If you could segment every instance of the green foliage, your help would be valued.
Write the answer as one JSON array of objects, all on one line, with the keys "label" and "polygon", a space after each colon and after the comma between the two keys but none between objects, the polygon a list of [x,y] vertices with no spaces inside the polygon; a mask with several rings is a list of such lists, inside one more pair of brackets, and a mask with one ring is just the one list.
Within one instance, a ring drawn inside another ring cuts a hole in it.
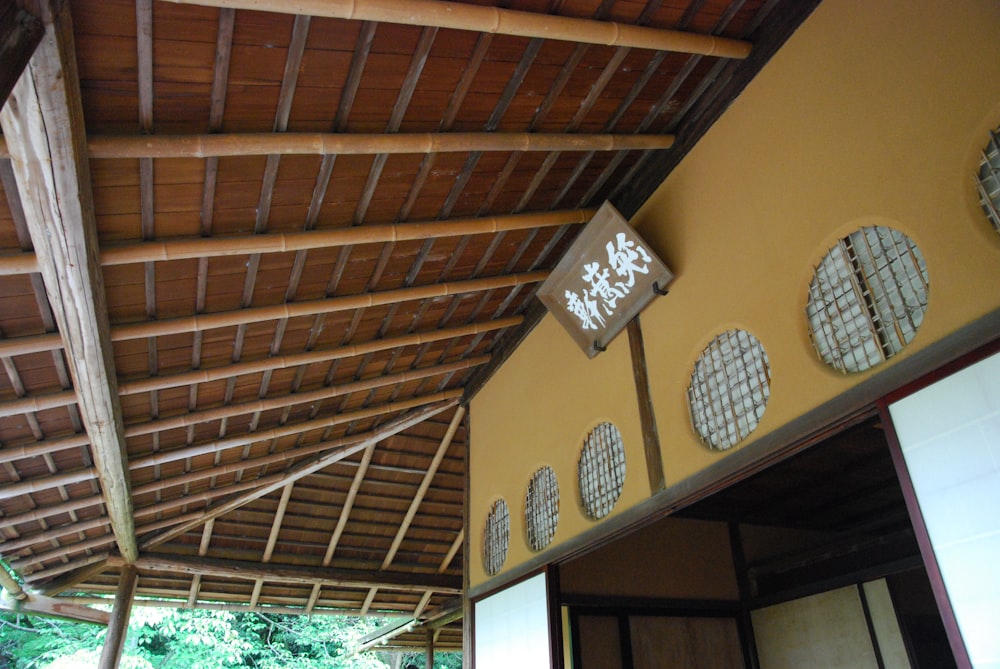
[{"label": "green foliage", "polygon": [[[236,669],[247,667],[258,669],[388,669],[387,665],[376,652],[349,657],[359,638],[377,629],[382,621],[372,619],[325,616],[300,616],[141,607],[133,607],[120,669]],[[16,614],[0,614],[0,669],[89,669],[97,666],[105,631],[98,626]],[[437,653],[434,669],[461,669],[461,655],[454,653]],[[423,668],[423,654],[414,654],[408,661]]]},{"label": "green foliage", "polygon": [[[436,652],[434,656],[434,669],[462,669],[462,654],[459,652]],[[403,656],[401,664],[404,667],[411,664],[420,669],[424,669],[426,664],[426,658],[424,653],[408,653]]]},{"label": "green foliage", "polygon": [[0,614],[0,669],[32,669],[43,667],[61,657],[97,648],[103,643],[104,629],[91,624],[67,622],[42,617],[8,613]]}]

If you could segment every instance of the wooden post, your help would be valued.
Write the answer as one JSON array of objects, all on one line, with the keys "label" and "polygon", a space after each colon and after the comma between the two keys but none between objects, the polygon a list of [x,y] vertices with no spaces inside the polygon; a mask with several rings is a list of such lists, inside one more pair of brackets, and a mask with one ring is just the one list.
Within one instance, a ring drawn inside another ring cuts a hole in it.
[{"label": "wooden post", "polygon": [[641,326],[637,315],[627,326],[635,385],[642,429],[647,471],[651,494],[655,494],[666,487],[663,465],[657,426],[650,393]]},{"label": "wooden post", "polygon": [[137,587],[137,570],[132,564],[123,564],[120,573],[120,578],[104,644],[98,665],[98,669],[117,669],[119,664],[127,632],[127,628],[134,597]]},{"label": "wooden post", "polygon": [[425,669],[433,669],[434,663],[435,647],[435,630],[429,627],[426,631],[426,650]]}]

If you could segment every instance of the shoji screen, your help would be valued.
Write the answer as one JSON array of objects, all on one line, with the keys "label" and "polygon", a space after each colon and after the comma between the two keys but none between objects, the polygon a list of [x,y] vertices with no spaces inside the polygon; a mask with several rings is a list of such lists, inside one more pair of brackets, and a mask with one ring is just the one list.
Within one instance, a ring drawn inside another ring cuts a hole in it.
[{"label": "shoji screen", "polygon": [[475,669],[551,669],[551,653],[546,574],[542,573],[489,596],[475,603]]},{"label": "shoji screen", "polygon": [[1000,668],[1000,636],[997,625],[1000,620],[1000,452],[1000,354],[996,354],[889,405],[891,417],[949,599],[973,667]]}]

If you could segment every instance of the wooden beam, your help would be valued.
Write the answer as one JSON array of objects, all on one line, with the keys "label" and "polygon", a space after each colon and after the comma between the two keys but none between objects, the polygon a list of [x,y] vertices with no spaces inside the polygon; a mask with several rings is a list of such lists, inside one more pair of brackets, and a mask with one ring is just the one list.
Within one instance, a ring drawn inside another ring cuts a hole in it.
[{"label": "wooden beam", "polygon": [[322,17],[429,26],[507,35],[594,44],[703,54],[729,58],[746,58],[752,45],[742,41],[684,32],[602,21],[434,0],[299,0],[291,4],[281,0],[169,0],[177,3],[300,14]]},{"label": "wooden beam", "polygon": [[73,598],[62,599],[37,594],[33,594],[21,600],[10,598],[6,596],[0,597],[0,610],[54,618],[65,620],[103,625],[108,625],[110,613],[76,603]]},{"label": "wooden beam", "polygon": [[44,27],[40,20],[24,10],[18,8],[12,0],[6,0],[4,9],[0,10],[0,62],[3,66],[0,70],[0,108],[4,104],[41,41],[44,34]]},{"label": "wooden beam", "polygon": [[11,152],[22,205],[46,289],[63,342],[79,398],[79,405],[119,550],[128,562],[137,557],[126,454],[103,282],[99,263],[97,234],[70,13],[64,4],[57,8],[46,2],[41,15],[53,18],[40,45],[0,114],[0,123]]},{"label": "wooden beam", "polygon": [[[592,151],[659,150],[670,148],[674,139],[672,135],[523,133],[454,133],[347,134],[327,133],[242,133],[183,135],[94,135],[86,141],[91,158],[199,158],[268,155],[343,155],[410,154],[501,151]],[[0,158],[8,157],[14,151],[0,139]]]},{"label": "wooden beam", "polygon": [[654,495],[666,487],[662,456],[658,431],[649,383],[642,332],[638,315],[627,326],[633,375],[638,405],[650,494]]},{"label": "wooden beam", "polygon": [[119,582],[108,628],[98,665],[98,669],[117,669],[119,664],[127,633],[128,622],[138,582],[138,573],[136,568],[133,564],[127,563],[122,565],[119,578]]},{"label": "wooden beam", "polygon": [[165,533],[148,539],[141,544],[144,550],[165,542],[228,512],[241,507],[289,483],[296,481],[331,465],[365,449],[371,444],[403,431],[456,405],[455,399],[433,404],[411,412],[370,432],[367,439],[351,446],[332,453],[322,454],[299,463],[287,471],[278,481],[258,487],[240,495],[236,495],[206,511],[202,517],[185,523]]},{"label": "wooden beam", "polygon": [[209,577],[248,581],[265,580],[269,582],[348,588],[365,588],[376,587],[403,592],[421,593],[427,589],[454,594],[461,594],[461,579],[456,577],[408,572],[391,572],[309,567],[296,565],[267,564],[232,560],[225,560],[202,557],[189,557],[170,554],[143,553],[135,565],[141,570],[177,574],[200,574],[204,577]]},{"label": "wooden beam", "polygon": [[436,473],[439,466],[444,457],[465,414],[465,408],[460,406],[456,410],[448,429],[415,495],[395,536],[388,552],[380,568],[385,569],[390,565],[396,554]]}]

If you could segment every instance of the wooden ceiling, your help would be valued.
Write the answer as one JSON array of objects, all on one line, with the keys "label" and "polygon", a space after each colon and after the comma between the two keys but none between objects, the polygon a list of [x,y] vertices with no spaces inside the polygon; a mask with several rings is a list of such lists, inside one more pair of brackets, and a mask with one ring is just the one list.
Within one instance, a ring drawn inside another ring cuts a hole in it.
[{"label": "wooden ceiling", "polygon": [[[3,110],[0,212],[0,551],[32,601],[80,592],[83,604],[114,593],[124,564],[138,567],[138,595],[184,606],[397,616],[429,624],[453,621],[463,588],[465,471],[470,432],[464,405],[543,313],[532,294],[596,206],[609,199],[630,216],[816,4],[786,0],[518,0],[497,3],[498,33],[459,29],[447,21],[475,22],[490,2],[455,5],[442,25],[409,25],[359,0],[352,21],[337,0],[297,2],[314,16],[251,10],[263,2],[179,4],[149,0],[24,1],[24,9],[46,23],[46,34]],[[518,30],[579,39],[615,22],[617,47],[500,32]],[[645,48],[663,43],[708,54]],[[549,16],[580,18],[566,27]],[[452,632],[441,643],[461,645]]]}]

